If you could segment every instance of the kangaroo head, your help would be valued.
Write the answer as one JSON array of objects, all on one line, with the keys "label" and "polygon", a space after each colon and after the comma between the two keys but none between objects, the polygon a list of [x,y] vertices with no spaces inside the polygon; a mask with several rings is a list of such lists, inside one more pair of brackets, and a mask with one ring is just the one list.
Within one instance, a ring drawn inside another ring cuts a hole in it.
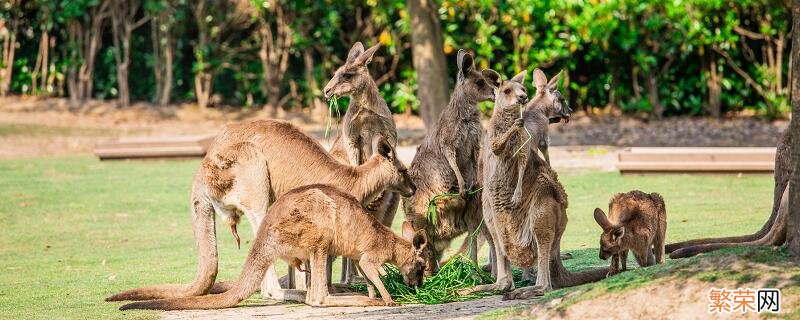
[{"label": "kangaroo head", "polygon": [[500,75],[495,71],[490,69],[476,70],[472,55],[461,49],[458,53],[457,62],[459,71],[458,71],[456,87],[454,92],[461,91],[466,97],[469,102],[476,102],[491,101],[495,99],[495,91],[500,83]]},{"label": "kangaroo head", "polygon": [[619,253],[622,249],[622,238],[625,232],[624,226],[612,224],[608,219],[602,209],[596,207],[594,214],[595,221],[600,225],[603,230],[600,240],[600,258],[605,260],[612,255]]},{"label": "kangaroo head", "polygon": [[413,287],[422,285],[425,271],[427,266],[427,262],[430,258],[431,254],[428,244],[427,236],[424,230],[415,231],[410,222],[404,221],[402,227],[402,237],[411,243],[414,254],[412,258],[399,263],[398,267],[404,278],[404,282],[408,285]]},{"label": "kangaroo head", "polygon": [[536,89],[536,93],[529,102],[527,106],[536,107],[540,107],[545,109],[551,123],[562,121],[569,122],[572,110],[563,96],[558,89],[558,85],[561,74],[560,72],[548,81],[545,74],[538,68],[533,71],[533,84]]},{"label": "kangaroo head", "polygon": [[525,104],[527,100],[527,92],[524,86],[524,80],[526,76],[527,70],[524,70],[509,80],[502,81],[498,88],[495,100],[495,109],[499,110],[506,107]]},{"label": "kangaroo head", "polygon": [[377,157],[380,166],[384,169],[383,172],[390,172],[385,188],[387,190],[400,193],[403,197],[412,197],[416,190],[416,187],[408,173],[406,166],[397,158],[396,152],[386,140],[380,136],[376,136],[373,140],[373,157]]},{"label": "kangaroo head", "polygon": [[342,96],[351,96],[359,93],[371,86],[375,86],[374,81],[368,71],[367,66],[371,61],[376,51],[380,48],[380,44],[374,46],[366,50],[361,42],[356,42],[350,50],[347,57],[345,64],[337,69],[331,79],[323,89],[323,93],[326,99],[330,99],[333,95]]}]

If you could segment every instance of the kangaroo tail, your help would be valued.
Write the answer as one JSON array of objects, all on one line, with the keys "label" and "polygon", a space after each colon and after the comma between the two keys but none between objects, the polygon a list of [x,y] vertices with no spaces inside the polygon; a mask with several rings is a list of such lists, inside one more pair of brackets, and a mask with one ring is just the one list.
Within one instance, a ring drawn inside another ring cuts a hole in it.
[{"label": "kangaroo tail", "polygon": [[566,269],[563,264],[558,250],[551,254],[551,265],[550,263],[553,286],[556,288],[562,288],[575,286],[587,283],[595,282],[606,278],[609,271],[609,267],[604,267],[578,272],[571,272]]},{"label": "kangaroo tail", "polygon": [[[756,233],[738,236],[698,239],[669,244],[665,248],[666,252],[671,253],[680,249],[694,246],[710,244],[727,243],[741,243],[745,245],[748,242],[756,241],[766,236],[773,227],[778,215],[778,212],[784,192],[788,188],[789,176],[791,169],[790,155],[789,130],[786,130],[780,139],[776,150],[775,169],[775,183],[772,212],[765,224]],[[714,246],[708,246],[709,249]]]},{"label": "kangaroo tail", "polygon": [[272,246],[265,245],[267,242],[257,239],[250,251],[242,271],[239,278],[231,284],[227,291],[219,294],[213,294],[201,296],[188,297],[143,301],[123,305],[119,310],[138,309],[171,310],[200,309],[216,309],[233,307],[257,291],[264,276],[266,270],[274,261],[276,255]]},{"label": "kangaroo tail", "polygon": [[192,215],[195,243],[199,253],[198,272],[193,282],[189,284],[166,284],[150,286],[126,291],[110,296],[104,300],[109,301],[167,299],[200,295],[208,293],[216,278],[218,258],[217,253],[213,206],[199,189],[203,188],[202,173],[198,172],[195,178],[192,196]]},{"label": "kangaroo tail", "polygon": [[786,238],[786,224],[788,217],[788,184],[781,197],[772,228],[763,236],[753,241],[704,244],[690,246],[678,249],[670,253],[670,258],[675,259],[689,257],[702,253],[710,252],[724,248],[743,247],[755,246],[778,245],[782,244]]}]

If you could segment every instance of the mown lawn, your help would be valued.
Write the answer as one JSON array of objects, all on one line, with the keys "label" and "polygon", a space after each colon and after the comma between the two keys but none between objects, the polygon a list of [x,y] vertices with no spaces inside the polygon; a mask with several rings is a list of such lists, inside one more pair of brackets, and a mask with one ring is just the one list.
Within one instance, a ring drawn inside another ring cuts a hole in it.
[{"label": "mown lawn", "polygon": [[[121,312],[117,310],[119,303],[105,303],[102,298],[121,290],[155,283],[181,283],[190,281],[194,276],[196,259],[190,226],[188,203],[191,179],[199,161],[138,161],[104,162],[82,158],[35,159],[0,161],[0,260],[0,319],[31,318],[155,318],[159,313],[145,311]],[[607,264],[597,258],[599,228],[591,218],[594,207],[606,207],[612,193],[637,189],[660,192],[668,204],[668,242],[704,236],[736,234],[757,229],[770,213],[773,179],[768,175],[746,176],[621,176],[616,173],[573,173],[562,171],[560,175],[570,197],[569,224],[562,245],[563,249],[575,252],[577,258],[569,261],[568,267],[584,267]],[[249,225],[239,227],[243,240],[243,250],[238,250],[226,228],[219,228],[220,268],[219,279],[231,279],[237,276],[252,238]],[[396,228],[403,214],[398,214]]]}]

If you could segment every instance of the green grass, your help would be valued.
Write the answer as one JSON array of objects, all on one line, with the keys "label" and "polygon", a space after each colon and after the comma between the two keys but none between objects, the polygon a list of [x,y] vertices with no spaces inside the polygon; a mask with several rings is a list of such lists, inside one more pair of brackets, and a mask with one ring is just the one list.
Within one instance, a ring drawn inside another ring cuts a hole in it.
[{"label": "green grass", "polygon": [[[119,303],[105,303],[102,298],[125,289],[159,283],[187,283],[193,278],[197,259],[192,239],[188,207],[191,179],[199,161],[144,161],[100,162],[91,158],[59,158],[0,161],[0,224],[4,227],[0,239],[0,319],[31,318],[155,318],[158,312],[133,311],[124,313],[117,310]],[[594,207],[606,207],[612,193],[638,189],[661,192],[667,202],[669,242],[704,236],[736,234],[756,230],[766,218],[771,207],[772,181],[771,176],[621,176],[615,173],[571,173],[564,171],[560,175],[570,197],[569,222],[561,247],[575,254],[575,259],[566,261],[569,269],[583,269],[608,264],[596,258],[600,230],[591,217]],[[237,276],[252,238],[249,225],[239,227],[244,249],[238,250],[226,228],[219,228],[220,268],[219,279],[231,279]],[[658,272],[659,268],[649,268],[638,272]],[[394,228],[399,226],[402,214],[398,214]]]}]

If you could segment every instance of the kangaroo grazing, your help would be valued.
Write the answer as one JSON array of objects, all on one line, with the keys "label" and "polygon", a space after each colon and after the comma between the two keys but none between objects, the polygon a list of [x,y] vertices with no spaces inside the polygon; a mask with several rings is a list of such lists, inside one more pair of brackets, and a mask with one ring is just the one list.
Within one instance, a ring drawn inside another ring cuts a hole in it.
[{"label": "kangaroo grazing", "polygon": [[[474,230],[481,224],[480,202],[477,196],[470,196],[468,192],[478,187],[478,165],[482,128],[477,107],[478,102],[493,100],[499,80],[499,74],[492,69],[476,70],[472,54],[460,49],[457,59],[458,71],[456,85],[448,105],[443,111],[437,123],[429,130],[419,148],[409,168],[409,173],[418,189],[414,196],[404,199],[406,221],[410,221],[415,229],[425,229],[432,244],[432,259],[429,263],[430,272],[437,270],[442,253],[449,245],[452,239],[469,231]],[[435,203],[437,214],[434,224],[428,224],[427,217],[429,203],[435,196],[447,193],[456,193],[460,196],[438,198]],[[472,250],[473,259],[477,259],[477,249]]]},{"label": "kangaroo grazing", "polygon": [[[460,290],[460,295],[481,291],[511,291],[504,295],[505,299],[526,298],[542,294],[555,287],[566,287],[599,280],[606,276],[608,268],[603,268],[577,273],[568,272],[563,266],[560,256],[560,241],[567,224],[566,209],[568,205],[567,196],[554,171],[534,152],[527,158],[525,167],[522,202],[516,203],[511,200],[519,176],[517,170],[521,167],[517,163],[520,159],[512,154],[522,145],[522,129],[524,122],[520,117],[517,107],[495,108],[484,140],[483,165],[484,188],[482,197],[484,219],[496,258],[496,283]],[[511,267],[512,263],[523,268],[538,266],[535,286],[514,289]],[[541,93],[538,85],[537,92],[530,104],[533,108],[556,104],[555,95]],[[498,95],[498,100],[504,99],[512,101],[496,101],[496,105],[513,106],[517,97]]]},{"label": "kangaroo grazing", "polygon": [[627,270],[627,256],[628,250],[632,251],[639,266],[643,267],[664,263],[664,248],[666,232],[666,210],[663,198],[657,193],[648,194],[637,190],[626,193],[620,193],[613,196],[610,201],[608,217],[599,207],[594,210],[594,219],[599,224],[603,231],[600,238],[600,259],[607,260],[610,256],[612,260],[609,275]]},{"label": "kangaroo grazing", "polygon": [[[378,152],[360,166],[345,165],[332,158],[318,142],[288,122],[275,120],[259,120],[228,125],[218,136],[203,161],[195,177],[191,196],[192,224],[199,256],[198,274],[192,283],[187,285],[167,284],[130,290],[107,298],[106,301],[176,298],[206,294],[212,289],[217,273],[217,252],[214,213],[220,214],[236,236],[236,226],[242,214],[247,217],[256,232],[270,205],[290,189],[312,184],[327,184],[349,192],[363,205],[369,203],[386,189],[395,191],[407,196],[413,195],[415,188],[404,166],[397,158],[392,148],[380,138],[373,140],[373,148]],[[287,299],[279,286],[274,268],[270,267],[262,287],[262,295],[280,300]]]},{"label": "kangaroo grazing", "polygon": [[[367,67],[381,44],[376,45],[366,50],[361,42],[356,42],[349,51],[345,64],[338,68],[322,91],[326,99],[330,99],[333,95],[350,97],[348,108],[342,121],[342,128],[331,148],[331,154],[340,162],[353,165],[360,165],[374,153],[371,142],[377,137],[383,137],[393,149],[397,145],[397,130],[391,113]],[[385,225],[390,226],[395,216],[400,199],[400,194],[387,191],[368,205],[368,209]],[[342,282],[349,283],[355,278],[355,265],[343,259]]]},{"label": "kangaroo grazing", "polygon": [[666,251],[670,253],[670,258],[678,258],[691,256],[704,252],[709,252],[724,247],[729,247],[753,245],[781,245],[785,239],[786,220],[780,210],[787,210],[788,203],[785,203],[792,168],[791,153],[791,135],[788,128],[782,135],[779,140],[776,151],[774,177],[775,185],[772,211],[767,221],[760,230],[753,234],[747,235],[728,237],[699,239],[670,244],[666,246]]},{"label": "kangaroo grazing", "polygon": [[[328,185],[309,185],[289,191],[276,201],[269,209],[260,226],[239,278],[224,293],[189,297],[136,302],[124,305],[119,309],[155,309],[166,310],[189,309],[213,309],[233,307],[256,292],[266,271],[278,258],[295,265],[298,261],[311,261],[311,288],[305,295],[305,303],[314,306],[343,306],[396,305],[381,281],[379,271],[387,262],[398,267],[407,285],[416,286],[421,285],[427,257],[430,253],[424,231],[414,232],[409,223],[403,225],[403,237],[399,237],[362,208],[361,201],[346,193]],[[326,272],[327,259],[328,255],[341,255],[357,261],[359,267],[368,281],[368,295],[335,296],[329,295]],[[382,303],[375,301],[375,288],[381,295]]]},{"label": "kangaroo grazing", "polygon": [[[527,162],[528,153],[536,153],[537,149],[542,152],[545,162],[550,166],[549,151],[549,145],[548,124],[563,121],[568,122],[570,117],[571,110],[568,105],[565,99],[558,90],[558,85],[561,73],[559,73],[548,82],[545,75],[538,67],[533,73],[533,82],[537,95],[550,95],[546,99],[554,100],[553,104],[540,105],[535,103],[541,97],[534,97],[525,106],[522,115],[522,119],[525,127],[531,135],[531,140],[528,144],[529,150],[526,152],[520,152],[516,155],[520,157],[517,182],[512,200],[517,204],[521,200],[522,194],[522,190],[523,176]],[[505,88],[503,94],[512,89],[510,88]],[[515,83],[513,78],[508,83]],[[522,79],[521,83],[524,79],[525,74],[522,74]]]}]

